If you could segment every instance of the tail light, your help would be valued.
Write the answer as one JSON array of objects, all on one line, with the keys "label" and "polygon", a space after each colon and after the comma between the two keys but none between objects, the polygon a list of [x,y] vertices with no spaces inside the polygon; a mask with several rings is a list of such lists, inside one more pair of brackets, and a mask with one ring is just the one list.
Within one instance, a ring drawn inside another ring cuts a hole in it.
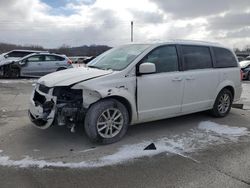
[{"label": "tail light", "polygon": [[72,61],[68,59],[67,64],[70,64],[71,66],[72,62]]},{"label": "tail light", "polygon": [[243,71],[241,69],[240,72],[241,80],[243,80]]}]

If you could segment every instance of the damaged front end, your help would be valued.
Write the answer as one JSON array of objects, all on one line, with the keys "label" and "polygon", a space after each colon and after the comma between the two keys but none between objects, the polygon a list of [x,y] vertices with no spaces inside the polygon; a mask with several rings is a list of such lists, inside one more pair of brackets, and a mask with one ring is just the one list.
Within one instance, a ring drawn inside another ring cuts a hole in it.
[{"label": "damaged front end", "polygon": [[35,126],[41,129],[46,129],[55,124],[62,126],[67,125],[73,132],[77,123],[83,119],[85,111],[82,104],[83,104],[82,89],[72,89],[68,86],[55,87],[51,88],[41,84],[38,84],[35,88],[33,92],[31,97],[30,104],[29,116],[31,120]]},{"label": "damaged front end", "polygon": [[20,72],[21,68],[19,64],[18,63],[13,61],[14,62],[9,62],[3,65],[0,65],[0,77],[9,78],[16,78],[20,77]]}]

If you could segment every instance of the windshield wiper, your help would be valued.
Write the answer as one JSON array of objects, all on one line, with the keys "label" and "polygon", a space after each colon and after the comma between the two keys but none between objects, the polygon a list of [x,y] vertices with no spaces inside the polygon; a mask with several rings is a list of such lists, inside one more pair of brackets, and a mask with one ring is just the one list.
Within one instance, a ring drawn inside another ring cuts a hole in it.
[{"label": "windshield wiper", "polygon": [[90,68],[94,68],[98,69],[103,70],[102,68],[92,65],[88,65],[90,66],[86,66]]}]

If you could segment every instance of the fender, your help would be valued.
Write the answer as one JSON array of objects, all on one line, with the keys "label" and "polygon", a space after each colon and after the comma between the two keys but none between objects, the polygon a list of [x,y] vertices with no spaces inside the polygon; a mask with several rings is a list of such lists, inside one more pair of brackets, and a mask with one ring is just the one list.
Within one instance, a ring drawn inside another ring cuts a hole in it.
[{"label": "fender", "polygon": [[[88,109],[90,105],[102,99],[109,98],[119,98],[117,97],[124,98],[130,104],[131,110],[131,121],[132,123],[137,121],[137,112],[135,104],[135,97],[131,95],[131,92],[124,86],[120,86],[109,88],[101,88],[98,90],[88,87],[84,86],[86,87],[82,88],[83,94],[83,107],[87,109]],[[79,89],[76,84],[72,89]]]},{"label": "fender", "polygon": [[215,100],[214,99],[214,103],[216,99],[220,91],[224,88],[229,86],[233,88],[235,92],[235,86],[233,82],[228,80],[224,80],[226,81],[221,82],[218,86],[216,91],[214,97]]}]

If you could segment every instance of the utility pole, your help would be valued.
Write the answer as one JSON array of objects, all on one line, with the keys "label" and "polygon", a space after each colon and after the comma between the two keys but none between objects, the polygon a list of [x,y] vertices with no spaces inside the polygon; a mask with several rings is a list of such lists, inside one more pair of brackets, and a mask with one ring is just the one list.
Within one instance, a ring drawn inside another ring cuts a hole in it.
[{"label": "utility pole", "polygon": [[131,21],[131,42],[133,42],[133,21]]}]

